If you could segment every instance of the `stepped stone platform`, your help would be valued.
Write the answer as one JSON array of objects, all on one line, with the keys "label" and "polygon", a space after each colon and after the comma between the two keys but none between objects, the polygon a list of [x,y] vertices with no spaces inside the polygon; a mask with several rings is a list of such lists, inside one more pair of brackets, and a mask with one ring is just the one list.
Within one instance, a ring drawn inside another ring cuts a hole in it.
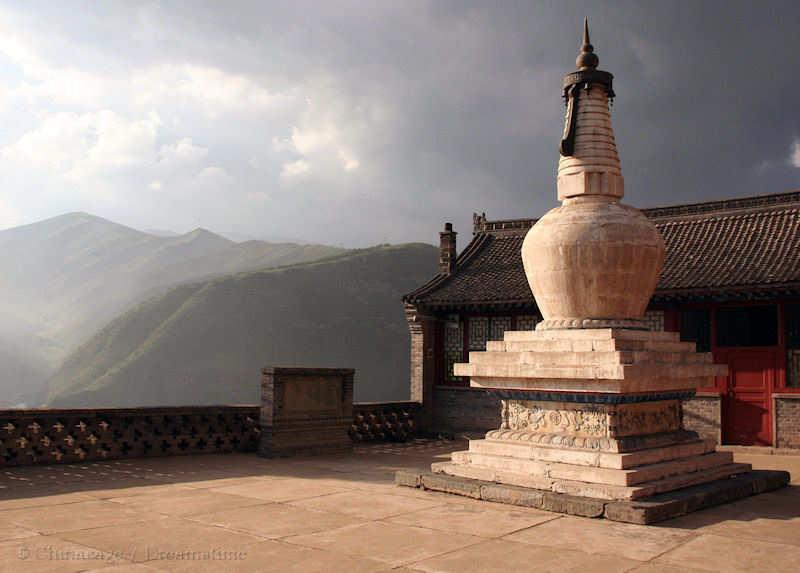
[{"label": "stepped stone platform", "polygon": [[680,341],[678,333],[616,328],[594,328],[506,332],[502,341],[488,343],[487,351],[470,353],[470,363],[455,365],[455,374],[471,377],[471,386],[485,388],[502,398],[502,425],[479,440],[470,440],[468,450],[453,452],[449,461],[432,463],[430,476],[397,477],[405,485],[419,484],[428,489],[481,492],[478,497],[494,496],[493,501],[549,499],[556,512],[576,506],[595,515],[620,516],[637,523],[651,523],[707,506],[788,484],[788,474],[753,474],[749,464],[735,463],[731,452],[720,451],[683,426],[682,400],[693,395],[697,385],[708,385],[710,377],[727,374],[727,366],[714,364],[710,354],[696,352],[694,343]]},{"label": "stepped stone platform", "polygon": [[[469,353],[469,363],[455,364],[454,375],[469,377],[473,387],[514,390],[534,390],[574,392],[621,394],[644,393],[643,401],[656,392],[677,391],[691,392],[710,377],[726,374],[726,366],[712,363],[711,353],[696,353],[694,342],[680,342],[679,333],[612,328],[521,331],[506,331],[503,341],[488,341],[486,351]],[[614,402],[614,397],[607,397],[605,401]]]},{"label": "stepped stone platform", "polygon": [[533,508],[558,513],[582,517],[603,518],[613,521],[643,525],[649,525],[688,514],[695,511],[728,503],[755,495],[776,490],[788,485],[790,480],[790,472],[774,470],[754,470],[728,478],[705,483],[634,501],[613,501],[566,494],[481,480],[427,472],[398,471],[395,476],[396,485],[458,495],[491,502]]}]

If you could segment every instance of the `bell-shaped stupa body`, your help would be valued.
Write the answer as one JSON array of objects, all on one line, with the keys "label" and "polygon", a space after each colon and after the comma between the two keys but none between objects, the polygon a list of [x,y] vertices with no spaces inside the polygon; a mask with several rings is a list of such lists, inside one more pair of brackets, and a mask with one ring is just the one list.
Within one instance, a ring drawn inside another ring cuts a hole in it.
[{"label": "bell-shaped stupa body", "polygon": [[613,97],[612,74],[596,69],[598,60],[589,41],[588,28],[585,24],[583,47],[577,59],[579,70],[564,77],[564,92],[567,108],[557,179],[558,197],[563,205],[550,211],[535,224],[526,236],[521,252],[526,275],[543,318],[539,329],[618,327],[644,328],[643,316],[656,285],[665,257],[664,243],[655,226],[638,209],[619,203],[624,194],[624,184],[609,111],[609,99]]}]

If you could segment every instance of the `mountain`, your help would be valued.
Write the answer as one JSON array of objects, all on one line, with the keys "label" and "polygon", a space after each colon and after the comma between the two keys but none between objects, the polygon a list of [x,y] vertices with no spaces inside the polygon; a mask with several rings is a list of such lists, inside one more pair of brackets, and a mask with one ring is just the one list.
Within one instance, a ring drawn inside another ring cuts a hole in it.
[{"label": "mountain", "polygon": [[160,229],[144,229],[143,233],[144,232],[148,234],[160,237],[175,237],[180,236],[180,233],[175,232],[170,230]]},{"label": "mountain", "polygon": [[239,244],[204,229],[173,237],[155,236],[85,213],[71,213],[32,224],[0,231],[0,343],[4,344],[0,356],[0,389],[4,403],[32,400],[39,395],[47,378],[67,355],[109,321],[131,305],[177,284],[229,273],[314,260],[342,253],[342,249],[317,245],[274,244],[257,242]]},{"label": "mountain", "polygon": [[116,318],[68,358],[51,380],[47,404],[54,407],[83,407],[255,403],[260,396],[260,369],[266,365],[346,367],[356,368],[356,400],[408,399],[409,361],[409,336],[400,297],[435,274],[438,252],[431,245],[411,244],[353,251],[323,261],[268,270],[231,275],[209,281],[179,286],[147,301]]}]

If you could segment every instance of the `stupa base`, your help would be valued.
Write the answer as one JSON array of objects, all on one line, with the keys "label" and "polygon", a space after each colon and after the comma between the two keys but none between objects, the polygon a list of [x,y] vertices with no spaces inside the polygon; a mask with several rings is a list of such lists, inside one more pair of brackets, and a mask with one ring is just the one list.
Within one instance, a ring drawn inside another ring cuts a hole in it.
[{"label": "stupa base", "polygon": [[470,441],[468,451],[453,452],[450,461],[432,464],[432,473],[419,476],[418,484],[426,488],[463,494],[494,501],[520,499],[572,513],[578,511],[646,524],[788,484],[788,474],[753,472],[749,464],[735,463],[731,452],[717,452],[715,446],[684,427],[682,401],[692,396],[696,387],[710,385],[713,376],[726,375],[727,367],[713,364],[711,354],[696,353],[693,343],[680,341],[678,333],[607,327],[603,328],[539,328],[535,331],[506,331],[502,341],[488,342],[486,352],[471,352],[469,364],[455,364],[455,374],[470,377],[471,386],[484,388],[502,399],[501,427],[487,433],[485,439]]},{"label": "stupa base", "polygon": [[[487,433],[484,439],[470,440],[468,450],[453,452],[450,461],[434,463],[431,469],[435,473],[611,501],[632,501],[749,472],[750,465],[734,463],[732,452],[717,452],[714,443],[701,440],[695,432],[683,429],[681,399],[655,399],[615,404],[562,401],[566,395],[562,394],[559,401],[503,399],[502,428]],[[603,396],[592,396],[592,400],[602,400]]]},{"label": "stupa base", "polygon": [[[682,450],[667,446],[645,452],[648,456],[666,458],[662,461],[625,469],[610,467],[599,467],[563,462],[553,462],[527,458],[525,448],[517,448],[513,445],[483,440],[472,442],[469,451],[454,452],[451,461],[432,464],[432,472],[447,475],[611,501],[629,501],[643,499],[687,487],[743,474],[751,471],[751,465],[734,463],[731,452],[716,452],[712,449],[683,457],[673,457]],[[615,454],[614,465],[622,465],[624,454]]]},{"label": "stupa base", "polygon": [[578,496],[546,490],[505,484],[438,473],[397,471],[396,476],[397,485],[464,496],[485,501],[528,507],[559,513],[586,517],[605,518],[614,521],[647,525],[681,516],[698,510],[731,502],[747,497],[775,490],[788,485],[790,477],[789,472],[753,470],[738,475],[632,501],[620,501]]}]

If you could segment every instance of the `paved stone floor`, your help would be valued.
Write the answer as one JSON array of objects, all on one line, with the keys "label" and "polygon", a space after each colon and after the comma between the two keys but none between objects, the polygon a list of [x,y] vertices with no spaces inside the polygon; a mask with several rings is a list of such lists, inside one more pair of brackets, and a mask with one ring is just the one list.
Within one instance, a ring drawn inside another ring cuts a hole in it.
[{"label": "paved stone floor", "polygon": [[396,487],[391,483],[395,469],[424,469],[453,450],[465,448],[463,442],[419,441],[411,444],[360,447],[352,455],[270,460],[242,454],[198,456],[22,468],[0,471],[0,571],[192,571],[345,571],[349,572],[408,571],[545,571],[571,572],[800,571],[800,456],[737,454],[737,458],[761,468],[787,469],[793,473],[793,487],[653,526],[640,526],[564,516],[530,509],[483,503],[453,496]]}]

